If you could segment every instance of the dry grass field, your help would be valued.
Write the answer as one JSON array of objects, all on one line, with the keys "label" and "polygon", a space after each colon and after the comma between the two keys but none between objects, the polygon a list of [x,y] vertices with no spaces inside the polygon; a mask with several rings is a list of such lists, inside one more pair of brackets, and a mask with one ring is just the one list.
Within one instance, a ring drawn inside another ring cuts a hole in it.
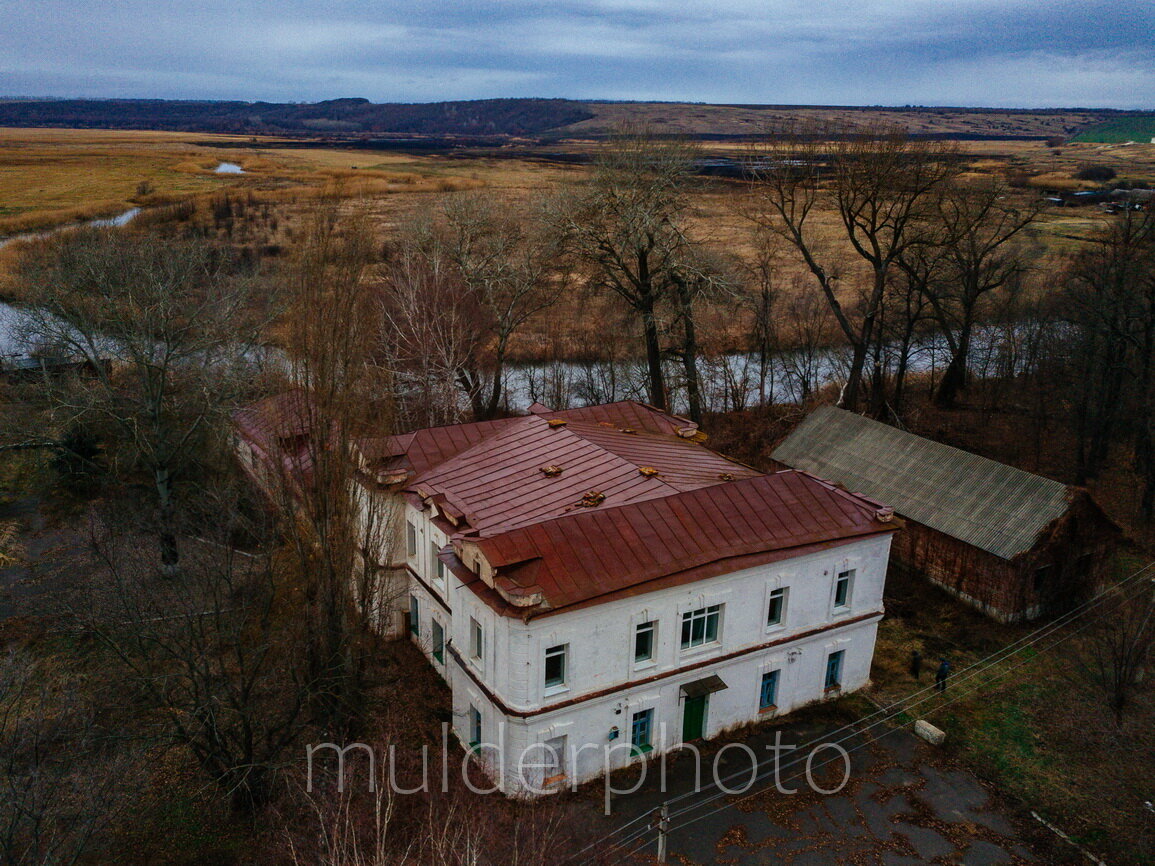
[{"label": "dry grass field", "polygon": [[[167,132],[48,129],[0,129],[0,237],[118,213],[129,208],[192,200],[202,221],[209,219],[213,199],[224,193],[246,197],[249,214],[224,238],[234,244],[291,249],[297,228],[319,193],[338,196],[348,209],[368,214],[385,241],[415,213],[436,208],[445,195],[484,188],[514,211],[527,211],[531,198],[580,180],[588,170],[583,165],[548,160],[553,153],[591,155],[605,143],[577,138],[550,144],[548,151],[522,147],[509,152],[406,152],[360,148],[308,147],[284,139]],[[1140,186],[1155,181],[1155,145],[1069,143],[1053,148],[1038,140],[957,142],[970,176],[1009,176],[1025,200],[1048,192],[1094,188],[1096,184],[1073,177],[1082,166],[1097,165],[1112,167],[1119,179]],[[729,254],[739,271],[755,262],[766,248],[742,214],[749,206],[750,187],[738,180],[705,177],[696,183],[692,199],[691,232]],[[617,315],[611,301],[574,296],[564,308],[534,322],[514,341],[513,358],[541,358],[544,345],[578,356],[599,345],[606,317]],[[1109,220],[1097,207],[1050,208],[1025,235],[1035,263],[1028,283],[1044,292],[1062,257]],[[710,331],[719,348],[738,347],[744,339],[744,320],[725,308],[713,312]],[[798,258],[787,251],[778,259],[777,285],[787,298],[810,282]],[[711,156],[741,158],[751,145],[713,140],[701,145]],[[833,240],[839,232],[833,212],[817,214]],[[245,174],[217,174],[214,169],[223,161],[241,165]],[[737,109],[715,106],[690,106],[708,116],[716,109],[732,120]],[[861,263],[849,256],[842,265],[848,286]],[[0,251],[0,279],[17,252],[12,247]],[[1063,114],[1022,117],[1021,122],[1061,121]],[[957,121],[975,122],[989,115],[962,112]],[[631,111],[658,111],[661,105],[628,106]],[[935,116],[938,124],[954,122],[949,114]],[[11,284],[3,286],[6,296],[19,294]],[[628,107],[610,105],[607,117]]]}]

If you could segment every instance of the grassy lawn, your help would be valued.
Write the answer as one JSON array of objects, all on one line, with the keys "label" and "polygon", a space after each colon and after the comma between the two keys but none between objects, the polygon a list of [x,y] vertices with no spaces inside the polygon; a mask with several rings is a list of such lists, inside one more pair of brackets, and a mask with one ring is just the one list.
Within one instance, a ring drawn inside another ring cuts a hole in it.
[{"label": "grassy lawn", "polygon": [[1075,137],[1075,141],[1090,142],[1119,143],[1131,141],[1147,143],[1155,136],[1155,115],[1142,115],[1111,119],[1086,130]]},{"label": "grassy lawn", "polygon": [[[873,673],[877,698],[889,703],[931,683],[940,654],[950,658],[955,675],[946,693],[918,707],[907,721],[924,717],[948,733],[945,751],[991,782],[1024,811],[1033,810],[1112,863],[1149,863],[1155,854],[1155,823],[1142,804],[1154,794],[1148,769],[1155,764],[1155,699],[1149,687],[1143,689],[1122,729],[1116,729],[1102,697],[1083,678],[1074,662],[1081,638],[1078,634],[1048,649],[1052,639],[1043,639],[987,673],[966,681],[967,667],[1030,633],[1032,627],[1005,626],[985,619],[934,587],[914,578],[894,576],[888,579],[888,616],[880,628]],[[911,649],[921,649],[925,658],[922,684],[915,685],[908,670]],[[1139,561],[1132,554],[1119,568],[1130,569]]]}]

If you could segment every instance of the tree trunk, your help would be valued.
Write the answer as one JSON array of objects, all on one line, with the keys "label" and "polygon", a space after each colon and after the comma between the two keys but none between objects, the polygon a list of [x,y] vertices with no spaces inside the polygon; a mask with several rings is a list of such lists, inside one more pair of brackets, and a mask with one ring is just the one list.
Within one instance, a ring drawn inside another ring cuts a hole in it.
[{"label": "tree trunk", "polygon": [[160,548],[162,572],[168,576],[174,575],[179,567],[180,554],[174,527],[174,506],[171,474],[166,467],[159,467],[154,470],[154,480],[159,500],[159,522],[158,539]]},{"label": "tree trunk", "polygon": [[853,347],[852,362],[851,367],[839,406],[852,411],[856,410],[859,402],[860,383],[865,364],[867,352],[867,345],[862,342],[856,342]]},{"label": "tree trunk", "polygon": [[661,362],[661,351],[659,334],[652,296],[647,295],[640,305],[647,359],[649,386],[648,386],[650,404],[662,411],[668,411],[668,401],[666,387]]},{"label": "tree trunk", "polygon": [[697,367],[698,349],[691,291],[689,286],[680,278],[677,283],[680,312],[683,324],[684,338],[682,350],[682,358],[686,379],[689,416],[692,421],[698,424],[702,423],[702,413],[699,372]]},{"label": "tree trunk", "polygon": [[967,385],[969,350],[973,326],[971,316],[967,315],[964,319],[956,346],[947,367],[944,372],[935,396],[935,404],[942,408],[952,408],[955,404],[958,392]]}]

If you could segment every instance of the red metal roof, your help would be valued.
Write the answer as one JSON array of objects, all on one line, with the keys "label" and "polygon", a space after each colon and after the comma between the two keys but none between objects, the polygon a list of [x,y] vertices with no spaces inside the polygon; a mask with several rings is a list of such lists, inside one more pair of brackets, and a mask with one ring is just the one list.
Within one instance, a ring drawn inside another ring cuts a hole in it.
[{"label": "red metal roof", "polygon": [[681,429],[696,429],[697,425],[685,418],[665,413],[655,407],[635,401],[621,401],[612,403],[581,407],[554,412],[538,403],[530,407],[530,412],[544,417],[609,424],[616,427],[663,434],[675,434]]},{"label": "red metal roof", "polygon": [[[548,417],[532,415],[516,419],[498,433],[413,480],[408,487],[424,496],[442,494],[465,515],[471,529],[486,535],[584,510],[578,503],[591,490],[605,496],[598,508],[669,496],[680,491],[721,483],[728,478],[756,476],[760,473],[679,436],[644,432],[630,433],[596,423],[573,421],[550,427]],[[560,474],[546,474],[544,467],[560,468]],[[642,473],[643,466],[656,471]]]},{"label": "red metal roof", "polygon": [[363,454],[372,462],[391,468],[399,466],[413,470],[419,476],[497,433],[521,418],[508,418],[491,421],[476,422],[422,429],[409,433],[385,437],[359,439],[358,444]]},{"label": "red metal roof", "polygon": [[[401,469],[407,498],[417,506],[433,503],[457,522],[443,524],[456,543],[475,541],[496,573],[493,588],[478,579],[465,584],[501,613],[526,617],[691,581],[875,533],[893,531],[898,525],[877,520],[878,504],[796,471],[766,475],[704,447],[695,424],[640,403],[628,401],[556,412],[536,403],[528,416],[424,429],[400,435],[357,440],[368,480]],[[239,432],[272,453],[306,437],[308,412],[305,392],[293,390],[236,413]]]},{"label": "red metal roof", "polygon": [[254,404],[236,411],[233,416],[233,422],[242,436],[269,454],[279,444],[278,440],[292,439],[309,435],[311,431],[311,417],[307,392],[300,389],[294,389],[263,399]]},{"label": "red metal roof", "polygon": [[540,609],[517,611],[523,616],[658,588],[654,582],[671,585],[775,559],[783,551],[820,547],[896,529],[896,523],[878,521],[876,505],[803,473],[789,471],[725,483],[616,507],[593,509],[513,529],[477,541],[482,554],[496,570],[495,585],[504,598],[542,596]]}]

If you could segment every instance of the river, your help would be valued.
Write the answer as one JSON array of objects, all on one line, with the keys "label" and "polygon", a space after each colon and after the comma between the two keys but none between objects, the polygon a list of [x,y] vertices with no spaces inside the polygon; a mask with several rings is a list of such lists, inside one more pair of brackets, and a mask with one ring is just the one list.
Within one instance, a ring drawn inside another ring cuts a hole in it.
[{"label": "river", "polygon": [[132,221],[142,210],[138,207],[134,207],[114,216],[90,220],[77,223],[72,223],[38,232],[24,233],[0,239],[0,248],[15,242],[35,240],[45,238],[57,233],[88,227],[97,228],[122,227]]}]

